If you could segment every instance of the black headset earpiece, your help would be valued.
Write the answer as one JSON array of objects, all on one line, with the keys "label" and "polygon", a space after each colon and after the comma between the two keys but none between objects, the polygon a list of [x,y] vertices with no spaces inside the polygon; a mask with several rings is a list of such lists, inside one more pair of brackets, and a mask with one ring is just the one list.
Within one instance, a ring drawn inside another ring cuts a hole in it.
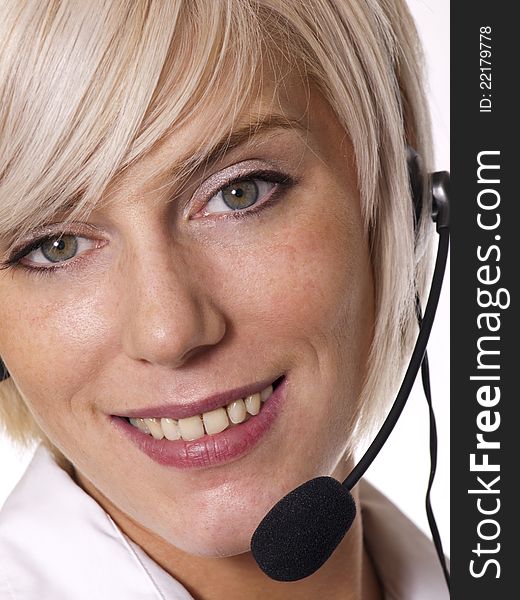
[{"label": "black headset earpiece", "polygon": [[[450,180],[450,174],[445,171],[440,171],[429,174],[429,186],[431,197],[431,216],[433,221],[437,223],[437,232],[441,228],[449,228],[449,222],[450,212],[449,208]],[[423,187],[423,177],[421,161],[419,155],[411,146],[406,146],[407,158],[408,172],[414,210],[414,229],[417,231],[422,211]]]},{"label": "black headset earpiece", "polygon": [[418,153],[410,146],[406,146],[407,157],[408,173],[414,211],[414,230],[417,231],[418,226],[422,210],[423,184],[420,159]]}]

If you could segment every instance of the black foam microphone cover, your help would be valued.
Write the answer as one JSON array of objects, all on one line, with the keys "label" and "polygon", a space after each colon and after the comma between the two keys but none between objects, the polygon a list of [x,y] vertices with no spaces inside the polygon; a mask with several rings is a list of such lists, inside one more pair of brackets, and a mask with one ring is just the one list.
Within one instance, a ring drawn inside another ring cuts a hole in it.
[{"label": "black foam microphone cover", "polygon": [[269,511],[253,534],[251,541],[251,550],[256,561],[260,567],[270,578],[280,581],[295,581],[311,575],[326,562],[351,526],[356,514],[355,501],[347,488],[332,477],[322,476],[305,482],[284,497]]}]

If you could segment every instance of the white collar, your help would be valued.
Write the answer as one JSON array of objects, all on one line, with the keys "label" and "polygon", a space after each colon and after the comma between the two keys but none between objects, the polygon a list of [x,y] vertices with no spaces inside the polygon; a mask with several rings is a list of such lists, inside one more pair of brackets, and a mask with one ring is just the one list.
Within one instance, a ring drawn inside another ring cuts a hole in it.
[{"label": "white collar", "polygon": [[[90,600],[95,597],[116,600],[194,600],[187,590],[156,563],[136,544],[124,535],[108,514],[61,469],[45,446],[40,445],[24,475],[0,512],[0,597],[12,600]],[[366,482],[360,482],[360,488],[365,540],[385,590],[385,600],[442,600],[448,596],[431,542],[380,493]]]},{"label": "white collar", "polygon": [[449,599],[449,594],[435,549],[431,541],[390,501],[366,480],[362,480],[359,484],[365,543],[384,589],[384,600],[442,600]]},{"label": "white collar", "polygon": [[20,482],[7,500],[0,514],[0,597],[13,600],[89,600],[100,598],[116,600],[194,600],[184,587],[165,572],[148,557],[143,561],[143,552],[127,538],[100,505],[77,485],[67,473],[57,465],[52,455],[44,446],[40,445]]}]

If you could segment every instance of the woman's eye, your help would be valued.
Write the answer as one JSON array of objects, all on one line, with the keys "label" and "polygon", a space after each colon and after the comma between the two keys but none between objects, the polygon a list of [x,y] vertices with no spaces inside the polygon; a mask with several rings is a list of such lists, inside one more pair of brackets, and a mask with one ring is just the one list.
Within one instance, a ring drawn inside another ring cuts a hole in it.
[{"label": "woman's eye", "polygon": [[50,236],[41,239],[32,244],[32,249],[23,256],[23,259],[29,259],[32,264],[39,266],[47,265],[50,263],[61,263],[75,258],[77,254],[85,250],[95,247],[95,242],[86,238],[72,234]]},{"label": "woman's eye", "polygon": [[254,205],[271,190],[277,187],[278,183],[256,178],[250,178],[233,182],[222,189],[207,202],[202,215],[225,212],[241,211]]}]

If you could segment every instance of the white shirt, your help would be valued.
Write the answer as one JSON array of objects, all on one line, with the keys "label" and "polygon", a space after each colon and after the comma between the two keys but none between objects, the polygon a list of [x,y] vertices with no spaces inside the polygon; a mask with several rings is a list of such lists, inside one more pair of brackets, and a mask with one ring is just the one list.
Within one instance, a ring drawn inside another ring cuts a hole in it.
[{"label": "white shirt", "polygon": [[[53,455],[41,444],[26,471],[0,511],[0,600],[195,600],[181,583],[174,579],[123,533],[111,518],[55,461]],[[443,600],[449,597],[432,543],[390,502],[368,482],[359,482],[365,542],[385,591],[385,600]]]}]

